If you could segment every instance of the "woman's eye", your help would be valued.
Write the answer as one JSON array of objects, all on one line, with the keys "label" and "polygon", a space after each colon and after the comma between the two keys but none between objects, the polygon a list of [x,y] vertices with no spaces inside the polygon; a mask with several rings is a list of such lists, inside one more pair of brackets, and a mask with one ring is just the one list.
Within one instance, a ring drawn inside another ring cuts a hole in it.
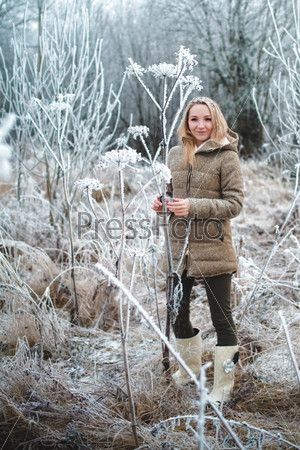
[{"label": "woman's eye", "polygon": [[206,118],[207,121],[211,121],[213,119],[209,118]]}]

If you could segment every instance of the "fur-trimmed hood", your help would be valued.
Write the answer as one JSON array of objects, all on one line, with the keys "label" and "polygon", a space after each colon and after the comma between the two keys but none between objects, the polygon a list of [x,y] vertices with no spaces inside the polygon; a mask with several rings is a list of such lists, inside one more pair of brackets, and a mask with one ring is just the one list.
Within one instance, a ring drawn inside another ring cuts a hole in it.
[{"label": "fur-trimmed hood", "polygon": [[200,146],[195,149],[195,154],[201,152],[208,152],[221,148],[224,150],[231,150],[237,152],[238,152],[238,134],[228,128],[227,132],[227,136],[223,138],[221,142],[216,142],[211,139],[209,139],[201,144]]}]

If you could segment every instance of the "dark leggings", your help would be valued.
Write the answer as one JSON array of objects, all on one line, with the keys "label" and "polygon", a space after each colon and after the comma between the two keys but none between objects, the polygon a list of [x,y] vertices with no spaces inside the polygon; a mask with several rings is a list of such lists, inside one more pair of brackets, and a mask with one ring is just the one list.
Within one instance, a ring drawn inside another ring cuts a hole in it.
[{"label": "dark leggings", "polygon": [[[217,276],[204,278],[205,287],[210,309],[212,321],[217,333],[217,346],[232,346],[237,344],[236,328],[233,321],[230,302],[231,284],[231,274],[223,274]],[[184,272],[181,281],[182,281],[183,293],[176,319],[173,325],[173,330],[176,338],[189,338],[194,336],[194,330],[190,320],[190,296],[195,277],[186,277],[186,272]]]}]

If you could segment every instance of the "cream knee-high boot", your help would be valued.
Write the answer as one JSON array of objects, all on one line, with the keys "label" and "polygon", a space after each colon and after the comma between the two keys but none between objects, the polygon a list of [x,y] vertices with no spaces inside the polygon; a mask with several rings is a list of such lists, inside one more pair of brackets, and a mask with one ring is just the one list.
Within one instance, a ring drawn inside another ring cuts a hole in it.
[{"label": "cream knee-high boot", "polygon": [[[199,329],[194,328],[194,336],[191,338],[176,338],[176,347],[181,357],[197,378],[200,372],[201,364],[201,335]],[[190,378],[185,370],[180,366],[176,373],[173,375],[173,379],[178,386],[182,386],[186,385],[190,382]]]},{"label": "cream knee-high boot", "polygon": [[234,383],[234,366],[238,359],[238,345],[234,346],[216,346],[215,349],[214,372],[214,383],[212,391],[209,395],[210,400],[216,403],[220,403],[228,400],[232,391]]}]

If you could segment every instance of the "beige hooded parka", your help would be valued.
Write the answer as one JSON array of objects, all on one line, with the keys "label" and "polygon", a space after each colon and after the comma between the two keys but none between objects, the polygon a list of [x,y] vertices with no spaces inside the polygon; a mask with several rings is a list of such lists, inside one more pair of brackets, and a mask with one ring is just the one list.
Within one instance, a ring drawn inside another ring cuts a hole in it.
[{"label": "beige hooded parka", "polygon": [[[169,151],[168,164],[173,178],[167,189],[173,198],[188,198],[190,207],[189,216],[181,217],[171,214],[169,222],[170,237],[174,269],[180,274],[187,268],[187,276],[192,276],[200,278],[235,272],[237,268],[237,261],[232,242],[230,219],[237,216],[241,212],[243,201],[243,183],[241,169],[237,151],[238,135],[229,129],[226,137],[221,143],[217,144],[210,139],[195,149],[195,163],[191,171],[184,164],[183,150],[181,146],[174,147]],[[190,231],[187,248],[184,247],[189,219],[190,219]],[[167,261],[165,255],[162,269],[167,270]],[[179,268],[180,254],[184,254]]]}]

